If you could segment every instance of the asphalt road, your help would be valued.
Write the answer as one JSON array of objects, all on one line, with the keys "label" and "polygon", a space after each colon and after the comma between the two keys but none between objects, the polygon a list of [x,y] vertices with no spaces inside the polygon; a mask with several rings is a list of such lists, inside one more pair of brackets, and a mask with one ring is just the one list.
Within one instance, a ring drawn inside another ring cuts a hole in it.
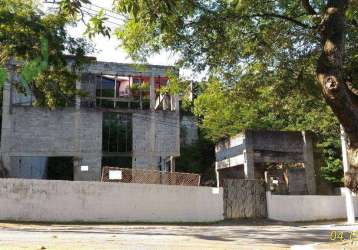
[{"label": "asphalt road", "polygon": [[289,248],[296,249],[314,249],[305,245],[318,246],[322,243],[336,244],[330,240],[332,231],[342,232],[344,237],[348,238],[350,233],[358,229],[358,225],[351,226],[340,224],[336,222],[316,224],[282,224],[265,221],[242,221],[238,222],[227,222],[211,225],[80,225],[46,224],[22,224],[0,223],[0,249],[12,250],[17,249],[102,249],[209,249],[285,249]]}]

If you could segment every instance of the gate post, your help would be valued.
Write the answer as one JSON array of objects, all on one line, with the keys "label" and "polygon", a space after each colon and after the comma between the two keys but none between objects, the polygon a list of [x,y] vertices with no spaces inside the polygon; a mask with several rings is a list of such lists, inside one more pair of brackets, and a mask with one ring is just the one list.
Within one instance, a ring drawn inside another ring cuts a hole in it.
[{"label": "gate post", "polygon": [[253,140],[252,131],[245,131],[244,147],[245,149],[243,150],[244,158],[244,169],[245,179],[255,179],[254,168],[254,159]]},{"label": "gate post", "polygon": [[304,165],[306,177],[306,182],[308,194],[312,195],[317,193],[316,192],[316,182],[314,166],[314,159],[313,152],[312,137],[304,131],[302,131],[303,143],[303,153]]}]

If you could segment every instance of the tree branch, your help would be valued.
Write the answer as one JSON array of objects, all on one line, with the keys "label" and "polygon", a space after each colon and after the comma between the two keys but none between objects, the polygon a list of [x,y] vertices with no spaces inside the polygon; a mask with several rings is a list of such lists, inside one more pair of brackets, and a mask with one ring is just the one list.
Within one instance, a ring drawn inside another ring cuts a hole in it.
[{"label": "tree branch", "polygon": [[292,17],[282,15],[274,13],[264,13],[260,14],[256,14],[247,16],[248,17],[260,17],[269,18],[274,17],[272,18],[277,18],[288,21],[297,25],[303,28],[309,29],[313,29],[315,27],[312,27],[309,25],[303,23],[297,20]]},{"label": "tree branch", "polygon": [[288,16],[275,13],[267,13],[263,12],[265,13],[260,13],[244,15],[241,15],[237,13],[228,13],[224,16],[221,16],[221,18],[232,19],[252,18],[258,17],[267,18],[276,18],[291,22],[292,23],[303,28],[308,29],[312,29],[316,28],[315,26],[311,26],[302,22],[298,20],[293,17]]},{"label": "tree branch", "polygon": [[267,18],[276,18],[291,22],[292,23],[296,24],[296,25],[306,29],[313,29],[316,27],[313,27],[304,23],[301,22],[292,17],[287,16],[274,13],[260,13],[249,15],[241,15],[236,13],[232,13],[230,14],[225,15],[227,16],[223,16],[220,18],[233,19],[252,18],[258,17]]},{"label": "tree branch", "polygon": [[310,6],[309,0],[301,0],[302,7],[304,8],[307,13],[307,14],[312,15],[316,15],[317,13],[311,5]]}]

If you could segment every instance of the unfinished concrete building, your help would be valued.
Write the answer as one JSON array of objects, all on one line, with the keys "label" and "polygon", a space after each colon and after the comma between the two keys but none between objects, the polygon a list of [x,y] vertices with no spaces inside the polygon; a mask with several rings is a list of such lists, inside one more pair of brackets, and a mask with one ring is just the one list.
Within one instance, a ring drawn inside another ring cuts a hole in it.
[{"label": "unfinished concrete building", "polygon": [[262,179],[270,183],[270,177],[274,177],[274,181],[277,185],[284,177],[281,169],[275,169],[267,171],[267,164],[300,164],[301,168],[288,168],[286,176],[288,183],[288,192],[292,194],[306,193],[311,194],[316,194],[316,185],[312,144],[312,138],[307,132],[283,131],[259,131],[247,130],[239,134],[228,139],[223,140],[217,144],[215,149],[216,155],[216,164],[217,182],[220,186],[223,178],[253,179]]},{"label": "unfinished concrete building", "polygon": [[152,169],[166,171],[174,171],[174,158],[179,156],[180,150],[179,101],[178,97],[160,93],[159,89],[168,83],[167,73],[174,68],[164,66],[146,65],[139,67],[135,65],[103,62],[96,61],[84,67],[76,84],[76,88],[87,94],[83,97],[77,96],[72,107],[60,108],[53,110],[33,106],[33,98],[31,93],[21,94],[16,91],[12,83],[17,76],[10,70],[11,76],[5,84],[3,92],[1,146],[1,160],[8,173],[9,177],[18,178],[84,180],[100,180],[102,166],[111,166],[141,169]]}]

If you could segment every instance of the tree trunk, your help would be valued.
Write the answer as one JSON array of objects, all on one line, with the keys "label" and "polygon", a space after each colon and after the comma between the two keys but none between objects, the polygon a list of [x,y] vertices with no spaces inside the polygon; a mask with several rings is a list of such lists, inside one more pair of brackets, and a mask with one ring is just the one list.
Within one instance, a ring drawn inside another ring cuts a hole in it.
[{"label": "tree trunk", "polygon": [[328,0],[327,6],[324,15],[323,20],[320,26],[320,32],[322,44],[322,53],[318,61],[317,70],[317,76],[322,88],[323,95],[335,114],[342,125],[349,139],[348,152],[349,163],[351,170],[346,176],[346,185],[354,192],[358,192],[358,96],[353,93],[347,84],[347,78],[344,74],[343,69],[343,62],[345,46],[345,14],[350,0]]}]

